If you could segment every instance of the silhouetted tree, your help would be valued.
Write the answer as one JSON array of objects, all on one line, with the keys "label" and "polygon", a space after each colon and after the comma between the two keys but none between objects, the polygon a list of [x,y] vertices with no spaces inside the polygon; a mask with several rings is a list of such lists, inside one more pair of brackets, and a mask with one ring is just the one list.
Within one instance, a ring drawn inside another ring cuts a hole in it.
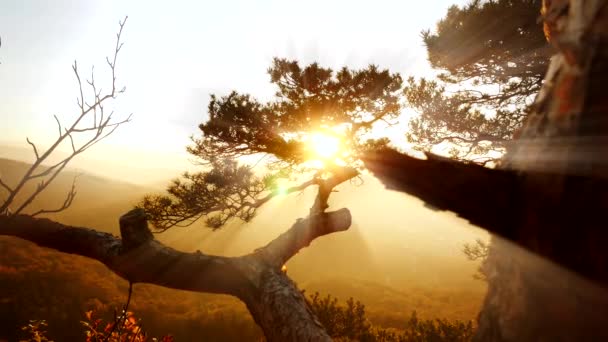
[{"label": "silhouetted tree", "polygon": [[[146,197],[141,206],[148,212],[155,227],[163,230],[175,225],[187,225],[204,216],[209,227],[218,228],[233,216],[247,221],[252,218],[256,209],[277,194],[298,191],[332,178],[336,173],[352,179],[356,171],[336,164],[332,158],[323,161],[323,167],[311,167],[308,162],[315,157],[307,140],[319,132],[336,136],[345,151],[336,156],[343,164],[355,165],[357,151],[369,147],[371,142],[361,138],[361,134],[369,130],[376,121],[398,117],[400,110],[399,102],[401,83],[401,77],[373,66],[360,70],[351,70],[344,68],[335,73],[331,69],[321,68],[315,63],[303,68],[295,61],[275,59],[268,73],[277,90],[275,99],[267,103],[261,103],[249,95],[234,92],[224,97],[212,96],[208,106],[209,120],[200,125],[202,135],[187,149],[203,164],[211,167],[208,171],[192,174],[185,174],[182,180],[176,180],[169,188],[168,195]],[[250,166],[237,164],[233,159],[257,154],[272,171],[264,177],[255,176]],[[290,179],[299,174],[311,175],[309,180],[290,188],[278,187],[279,180]],[[312,213],[324,211],[330,188],[324,188]]]},{"label": "silhouetted tree", "polygon": [[411,121],[407,137],[418,149],[429,150],[437,146],[449,150],[451,156],[460,159],[471,159],[478,162],[496,161],[515,132],[521,125],[526,115],[526,110],[539,90],[548,65],[551,49],[545,38],[539,18],[542,0],[475,0],[462,7],[451,6],[445,17],[437,23],[436,31],[422,31],[422,37],[427,49],[429,61],[432,67],[439,71],[438,80],[409,78],[405,88],[405,95],[408,103],[419,115]]}]

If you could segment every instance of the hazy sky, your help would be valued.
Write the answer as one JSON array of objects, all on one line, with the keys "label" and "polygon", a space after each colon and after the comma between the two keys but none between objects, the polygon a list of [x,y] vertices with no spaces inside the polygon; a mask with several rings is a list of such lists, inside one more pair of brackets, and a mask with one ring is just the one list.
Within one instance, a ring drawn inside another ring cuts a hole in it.
[{"label": "hazy sky", "polygon": [[0,4],[0,133],[0,143],[25,146],[26,135],[43,144],[55,138],[56,129],[52,113],[67,122],[77,114],[75,82],[70,65],[76,58],[85,75],[93,63],[100,81],[105,71],[104,58],[112,52],[119,19],[129,16],[124,35],[125,45],[118,63],[118,84],[127,86],[127,91],[116,103],[117,115],[135,114],[133,122],[87,153],[85,158],[139,164],[143,167],[180,167],[186,163],[184,148],[190,135],[197,133],[197,124],[205,120],[209,93],[225,94],[233,89],[267,99],[274,93],[266,72],[274,56],[298,59],[304,64],[316,61],[336,69],[341,66],[360,67],[373,63],[406,76],[427,74],[429,69],[420,36],[421,29],[433,28],[436,21],[445,15],[448,6],[465,2],[456,0],[408,1],[170,1],[132,1],[2,0]]}]

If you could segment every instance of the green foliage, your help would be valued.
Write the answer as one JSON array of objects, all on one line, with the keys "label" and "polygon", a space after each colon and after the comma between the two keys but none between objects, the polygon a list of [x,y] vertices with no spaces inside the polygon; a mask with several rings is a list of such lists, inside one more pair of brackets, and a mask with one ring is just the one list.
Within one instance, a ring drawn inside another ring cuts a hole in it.
[{"label": "green foliage", "polygon": [[[433,67],[440,71],[439,82],[410,79],[404,90],[408,104],[421,115],[411,122],[410,131],[407,135],[408,140],[422,150],[429,150],[434,147],[454,147],[450,152],[452,157],[460,159],[475,159],[479,162],[495,161],[504,150],[505,144],[521,125],[532,98],[539,90],[551,55],[551,49],[544,36],[541,24],[538,20],[542,0],[476,0],[463,7],[451,6],[443,20],[438,21],[436,31],[422,31],[422,37],[427,48],[429,61]],[[493,151],[493,155],[481,156]]]},{"label": "green foliage", "polygon": [[150,195],[145,197],[140,205],[150,215],[150,221],[156,229],[163,231],[173,226],[188,225],[202,217],[206,217],[207,226],[217,229],[232,217],[237,217],[247,221],[252,217],[255,209],[254,203],[259,195],[266,190],[267,186],[263,180],[253,174],[250,168],[238,165],[236,161],[216,161],[213,168],[209,171],[194,173],[185,173],[182,179],[176,179],[167,189],[168,195]]},{"label": "green foliage", "polygon": [[317,292],[308,299],[308,304],[327,330],[331,337],[338,341],[383,342],[462,342],[471,340],[474,333],[473,322],[451,321],[443,319],[427,320],[419,319],[415,310],[402,329],[386,329],[373,327],[366,316],[365,307],[362,303],[351,298],[347,300],[346,305],[340,305],[337,299],[329,295],[323,298]]}]

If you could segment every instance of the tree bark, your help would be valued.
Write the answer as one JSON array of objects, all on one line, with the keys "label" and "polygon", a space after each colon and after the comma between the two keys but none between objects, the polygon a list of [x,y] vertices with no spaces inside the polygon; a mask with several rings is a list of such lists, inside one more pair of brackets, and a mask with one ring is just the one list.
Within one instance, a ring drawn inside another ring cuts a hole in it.
[{"label": "tree bark", "polygon": [[318,237],[335,232],[347,230],[351,224],[351,215],[347,209],[313,215],[297,221],[290,229],[267,245],[250,254],[237,257],[227,257],[208,255],[200,252],[186,253],[175,250],[155,240],[148,227],[145,212],[136,209],[120,217],[121,239],[112,235],[86,228],[69,226],[46,219],[39,219],[23,215],[11,216],[0,216],[0,235],[15,236],[45,247],[98,260],[118,275],[133,283],[148,283],[176,289],[232,295],[245,302],[255,320],[265,333],[268,341],[327,341],[331,339],[309,308],[302,293],[281,269],[283,263]]},{"label": "tree bark", "polygon": [[259,285],[254,290],[239,298],[245,302],[255,321],[262,329],[267,341],[331,341],[331,337],[327,333],[308,305],[303,294],[296,285],[285,273],[273,267],[267,267],[261,263],[259,270],[255,272],[259,275]]}]

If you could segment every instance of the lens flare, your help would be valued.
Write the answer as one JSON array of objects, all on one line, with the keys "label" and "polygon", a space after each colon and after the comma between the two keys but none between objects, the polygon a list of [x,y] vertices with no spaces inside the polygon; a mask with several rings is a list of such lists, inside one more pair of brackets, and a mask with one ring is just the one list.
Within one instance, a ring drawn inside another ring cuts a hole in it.
[{"label": "lens flare", "polygon": [[289,185],[287,180],[282,178],[278,178],[280,179],[277,179],[275,184],[276,188],[276,193],[281,196],[287,195],[289,191]]}]

